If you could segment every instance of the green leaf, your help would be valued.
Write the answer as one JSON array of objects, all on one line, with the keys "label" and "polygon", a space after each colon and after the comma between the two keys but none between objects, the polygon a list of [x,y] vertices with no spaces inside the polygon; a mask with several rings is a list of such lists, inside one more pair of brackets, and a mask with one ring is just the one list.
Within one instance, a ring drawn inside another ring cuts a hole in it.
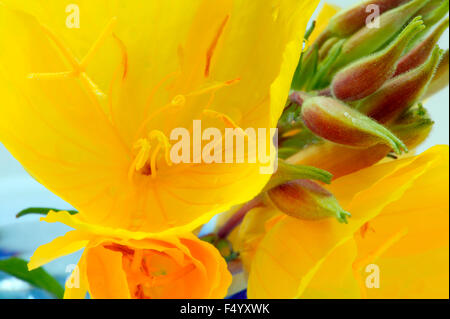
[{"label": "green leaf", "polygon": [[311,24],[309,28],[307,30],[304,36],[304,39],[307,40],[308,40],[310,36],[314,30],[316,25],[316,20],[314,20]]},{"label": "green leaf", "polygon": [[319,59],[319,51],[317,45],[314,45],[308,49],[304,55],[301,60],[301,64],[299,64],[295,73],[293,79],[291,86],[291,89],[296,90],[301,90],[308,85],[308,84],[313,77],[316,72]]},{"label": "green leaf", "polygon": [[345,40],[340,40],[331,48],[326,58],[321,62],[316,71],[312,80],[309,85],[308,90],[316,90],[324,88],[328,84],[326,79],[325,79],[327,75],[331,72],[333,66],[341,53]]},{"label": "green leaf", "polygon": [[0,260],[0,270],[10,275],[20,279],[36,287],[44,290],[48,292],[54,296],[59,299],[63,298],[64,292],[64,288],[59,284],[57,280],[50,275],[42,268],[38,268],[32,271],[28,271],[27,262],[19,258],[13,257],[8,259]]},{"label": "green leaf", "polygon": [[51,211],[59,212],[62,211],[66,211],[70,214],[73,215],[78,213],[78,211],[72,210],[64,210],[52,208],[46,208],[34,207],[30,207],[32,208],[28,208],[21,211],[16,215],[16,219],[17,218],[27,215],[32,214],[46,215]]}]

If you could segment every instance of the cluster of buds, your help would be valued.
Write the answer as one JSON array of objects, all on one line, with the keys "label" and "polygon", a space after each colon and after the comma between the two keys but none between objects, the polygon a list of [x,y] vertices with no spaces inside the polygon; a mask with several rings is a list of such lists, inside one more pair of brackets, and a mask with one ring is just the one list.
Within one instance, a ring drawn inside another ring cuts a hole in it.
[{"label": "cluster of buds", "polygon": [[[330,172],[336,177],[344,175],[374,164],[387,156],[396,157],[393,153],[401,154],[420,145],[430,133],[433,123],[421,102],[448,85],[449,51],[443,52],[436,44],[449,25],[448,14],[449,0],[367,0],[332,17],[328,26],[302,56],[293,81],[290,100],[280,121],[280,154],[296,165],[312,165]],[[320,219],[333,216],[343,223],[349,215],[339,205],[333,195],[319,184],[305,179],[296,179],[273,185],[267,192],[270,203],[286,214],[299,219]],[[369,6],[376,6],[380,14],[377,27],[368,24]]]}]

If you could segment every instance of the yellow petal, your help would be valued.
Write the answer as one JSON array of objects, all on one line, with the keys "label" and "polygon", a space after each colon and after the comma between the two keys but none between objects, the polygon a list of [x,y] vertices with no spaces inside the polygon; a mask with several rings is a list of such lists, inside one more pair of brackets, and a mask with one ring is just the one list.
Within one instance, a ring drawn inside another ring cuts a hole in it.
[{"label": "yellow petal", "polygon": [[[252,198],[262,189],[270,175],[260,174],[259,164],[175,165],[159,173],[155,179],[145,176],[129,180],[135,158],[133,147],[135,141],[156,130],[167,136],[171,129],[178,127],[190,128],[194,119],[199,118],[205,108],[217,111],[226,119],[244,128],[251,126],[262,128],[274,127],[287,99],[291,79],[299,58],[305,26],[318,1],[275,0],[251,3],[241,0],[225,0],[214,3],[208,0],[127,2],[123,1],[79,1],[81,29],[67,28],[66,2],[33,0],[23,4],[7,0],[0,8],[0,88],[3,100],[0,109],[0,138],[10,151],[38,181],[80,211],[80,220],[114,229],[141,232],[162,232],[171,226],[191,230],[210,219],[213,215]],[[62,73],[74,71],[71,77]]]},{"label": "yellow petal", "polygon": [[[430,249],[417,254],[398,256],[389,255],[380,257],[373,262],[379,269],[379,288],[368,288],[364,287],[365,292],[362,296],[372,299],[449,299],[449,246],[445,247]],[[372,271],[366,272],[363,266],[360,271],[360,275],[365,282]],[[387,250],[386,254],[390,253]]]},{"label": "yellow petal", "polygon": [[86,294],[89,290],[89,285],[86,270],[86,254],[83,254],[74,270],[66,281],[65,286],[64,299],[86,299]]},{"label": "yellow petal", "polygon": [[367,289],[365,285],[361,285],[363,295],[370,298],[448,298],[448,259],[449,235],[448,164],[448,149],[442,153],[442,159],[434,164],[427,172],[416,180],[411,188],[405,193],[401,199],[386,207],[380,215],[367,223],[361,231],[355,234],[355,240],[358,247],[358,254],[354,266],[361,282],[366,275],[363,270],[370,264],[378,264],[381,280],[379,289]]},{"label": "yellow petal", "polygon": [[321,33],[325,30],[328,25],[329,21],[336,13],[340,11],[340,7],[326,3],[325,3],[318,16],[316,20],[316,22],[314,30],[311,34],[308,40],[309,43],[313,43]]},{"label": "yellow petal", "polygon": [[390,204],[400,200],[407,190],[413,186],[416,180],[440,163],[448,163],[448,146],[435,147],[415,158],[409,158],[372,167],[336,180],[331,186],[331,188],[346,210],[352,212],[352,217],[347,225],[338,224],[335,220],[312,221],[303,221],[290,218],[283,219],[270,230],[260,244],[253,261],[249,279],[248,294],[249,298],[291,298],[300,297],[320,267],[335,249],[350,239],[356,231],[368,221],[376,217]]},{"label": "yellow petal", "polygon": [[250,269],[253,258],[256,251],[267,230],[266,223],[274,217],[280,214],[280,212],[274,209],[264,207],[262,208],[255,208],[248,212],[242,222],[239,228],[234,241],[232,239],[233,248],[238,251],[246,272],[250,272]]},{"label": "yellow petal", "polygon": [[350,240],[333,250],[330,254],[319,268],[314,276],[301,296],[301,298],[312,299],[325,299],[336,298],[351,299],[360,298],[360,292],[358,284],[353,276],[352,265],[357,253],[355,242]]},{"label": "yellow petal", "polygon": [[41,246],[35,251],[33,255],[30,259],[28,266],[29,270],[35,269],[55,259],[75,252],[85,247],[89,241],[93,236],[81,231],[75,230],[67,232],[64,236],[59,237],[55,239],[51,242],[47,244]]},{"label": "yellow petal", "polygon": [[89,284],[89,291],[93,299],[130,299],[130,294],[128,288],[127,279],[124,271],[122,267],[122,255],[123,254],[106,249],[101,246],[98,246],[87,249],[86,253],[86,273]]}]

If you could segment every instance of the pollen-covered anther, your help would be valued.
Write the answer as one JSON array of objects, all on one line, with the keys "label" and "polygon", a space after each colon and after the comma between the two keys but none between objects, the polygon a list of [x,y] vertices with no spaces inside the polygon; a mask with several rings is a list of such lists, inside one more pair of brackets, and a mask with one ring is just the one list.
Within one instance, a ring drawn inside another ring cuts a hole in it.
[{"label": "pollen-covered anther", "polygon": [[147,137],[138,139],[133,146],[137,152],[135,158],[130,167],[128,175],[130,181],[136,171],[143,175],[155,178],[158,167],[157,163],[160,158],[164,158],[165,163],[169,166],[173,165],[170,159],[170,149],[171,145],[165,134],[158,130],[154,130],[149,133]]}]

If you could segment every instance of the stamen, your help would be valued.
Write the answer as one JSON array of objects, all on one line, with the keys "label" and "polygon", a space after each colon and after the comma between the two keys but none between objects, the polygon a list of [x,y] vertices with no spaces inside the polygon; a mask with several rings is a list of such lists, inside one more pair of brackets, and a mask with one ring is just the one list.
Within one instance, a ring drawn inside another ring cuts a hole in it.
[{"label": "stamen", "polygon": [[146,139],[140,139],[135,143],[134,148],[139,149],[140,149],[138,154],[136,157],[137,161],[136,162],[136,171],[137,171],[143,168],[149,157],[151,146],[148,140]]},{"label": "stamen", "polygon": [[168,166],[169,166],[173,165],[170,159],[170,151],[171,145],[169,140],[165,134],[158,130],[153,130],[149,135],[150,140],[151,139],[156,139],[158,140],[160,146],[162,144],[164,148],[165,154],[165,160]]},{"label": "stamen", "polygon": [[[85,58],[80,63],[70,50],[60,41],[52,31],[42,24],[40,24],[43,31],[57,47],[61,53],[72,67],[72,71],[44,73],[33,73],[28,75],[28,79],[63,79],[73,77],[80,77],[81,82],[85,85],[90,96],[97,109],[97,110],[104,119],[112,124],[114,124],[111,119],[107,114],[106,108],[104,109],[97,97],[105,97],[105,95],[95,83],[87,74],[85,71],[85,67],[99,47],[104,41],[109,33],[111,33],[117,19],[113,17],[101,36],[95,43]],[[124,141],[122,137],[114,125],[111,125],[115,134],[120,141],[124,149],[128,154],[130,151],[128,146]]]},{"label": "stamen", "polygon": [[62,54],[66,59],[75,71],[79,69],[79,63],[78,61],[65,45],[59,40],[53,32],[44,25],[40,24],[41,27],[44,32],[52,41],[59,49]]},{"label": "stamen", "polygon": [[208,85],[201,89],[196,91],[194,91],[186,95],[187,96],[195,96],[204,94],[212,91],[213,92],[214,92],[224,87],[226,87],[234,84],[239,82],[240,80],[240,78],[236,78],[236,79],[229,80],[224,82],[215,82],[212,84]]},{"label": "stamen", "polygon": [[46,73],[32,73],[27,76],[28,79],[35,79],[52,80],[57,79],[74,77],[75,75],[76,74],[72,71],[68,71],[64,72]]},{"label": "stamen", "polygon": [[92,59],[96,52],[97,52],[108,36],[112,34],[112,31],[115,26],[117,22],[117,18],[113,17],[103,31],[99,37],[91,48],[83,59],[80,64],[80,68],[84,70]]},{"label": "stamen", "polygon": [[101,98],[105,98],[106,96],[100,89],[84,71],[80,76],[80,80],[84,83],[91,95],[97,96]]},{"label": "stamen", "polygon": [[[160,130],[154,130],[149,133],[148,138],[142,138],[136,141],[134,148],[139,150],[129,169],[128,176],[129,180],[131,180],[135,172],[139,171],[143,169],[148,165],[150,165],[150,170],[149,174],[143,174],[146,175],[151,175],[153,179],[156,177],[157,165],[157,160],[161,149],[164,149],[164,158],[168,166],[172,165],[170,158],[170,150],[171,146],[168,138]],[[152,146],[152,141],[156,141],[156,145],[151,155],[150,153]]]},{"label": "stamen", "polygon": [[156,177],[156,161],[158,153],[161,148],[161,146],[159,143],[156,147],[156,148],[152,154],[150,163],[151,171],[151,177],[154,178]]},{"label": "stamen", "polygon": [[[139,137],[144,132],[145,128],[155,117],[169,109],[173,107],[181,107],[185,105],[186,101],[186,97],[202,95],[211,92],[213,93],[222,88],[228,86],[232,85],[240,81],[240,77],[235,79],[230,80],[223,82],[217,82],[207,86],[201,89],[184,95],[180,94],[176,95],[171,101],[171,102],[156,110],[150,114],[147,118],[141,125],[135,136],[135,139]],[[149,102],[149,105],[156,91],[169,77],[168,75],[158,83],[152,91],[150,97]],[[211,98],[207,107],[212,103]]]},{"label": "stamen", "polygon": [[243,134],[247,135],[244,130],[232,120],[230,117],[223,113],[212,110],[207,109],[202,111],[202,113],[212,118],[214,118],[222,120],[227,127],[230,128],[236,128],[240,129],[245,133]]}]

